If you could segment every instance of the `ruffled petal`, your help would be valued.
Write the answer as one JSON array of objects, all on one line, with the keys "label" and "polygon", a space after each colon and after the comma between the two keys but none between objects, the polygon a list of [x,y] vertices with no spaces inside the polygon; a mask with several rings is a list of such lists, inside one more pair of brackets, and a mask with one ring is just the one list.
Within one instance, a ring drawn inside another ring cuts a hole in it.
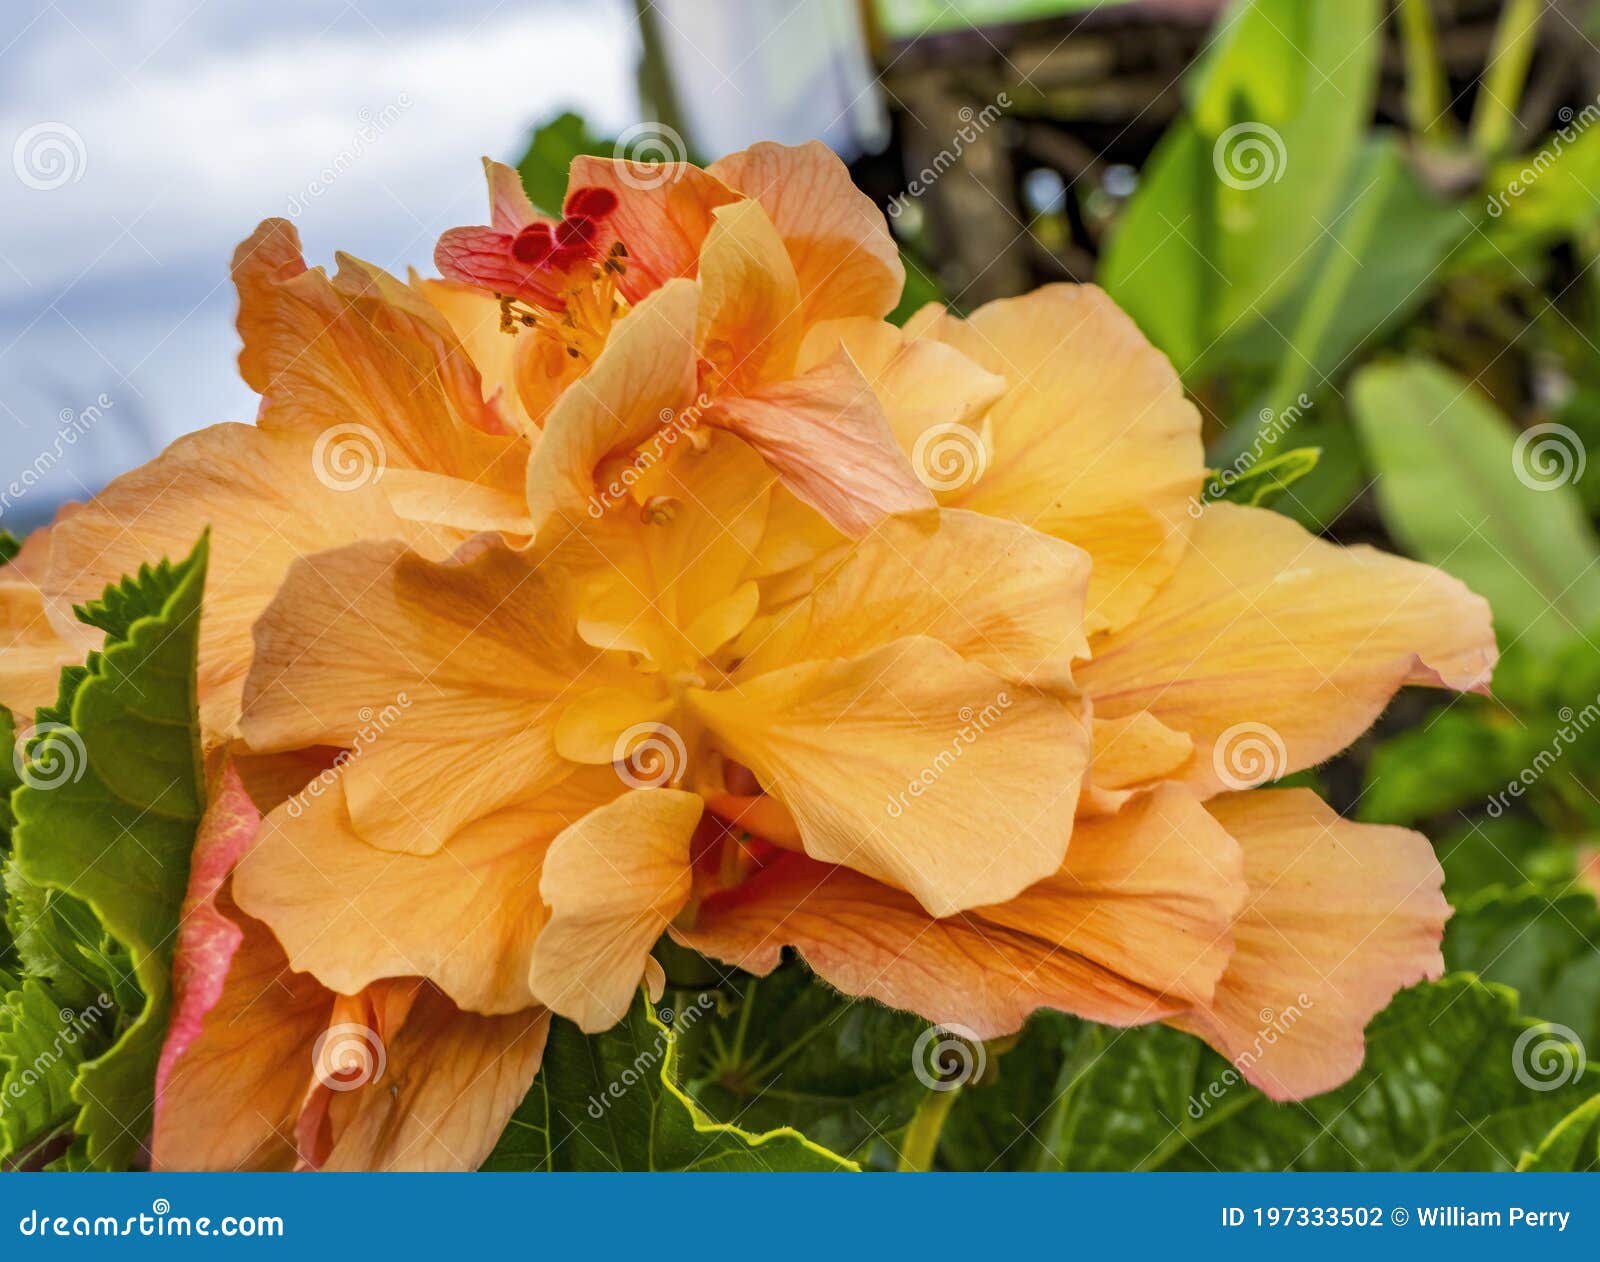
[{"label": "ruffled petal", "polygon": [[1059,284],[984,305],[966,321],[927,317],[910,326],[949,342],[983,367],[1007,380],[1008,390],[987,414],[991,451],[969,439],[963,465],[942,478],[941,502],[1019,520],[1085,548],[1095,562],[1089,600],[1091,628],[1126,626],[1179,563],[1193,522],[1189,512],[1205,476],[1199,418],[1170,364],[1101,290],[1094,287]]},{"label": "ruffled petal", "polygon": [[1496,655],[1488,605],[1458,581],[1439,570],[1366,547],[1343,548],[1316,538],[1288,518],[1269,511],[1221,503],[1207,506],[1182,565],[1133,625],[1093,643],[1093,659],[1077,671],[1101,718],[1125,718],[1142,711],[1194,740],[1195,757],[1169,774],[1205,793],[1251,787],[1318,763],[1336,753],[1372,724],[1396,691],[1406,683],[1476,690],[1486,688]]},{"label": "ruffled petal", "polygon": [[1268,1096],[1283,1101],[1330,1091],[1350,1078],[1362,1065],[1365,1025],[1402,987],[1442,975],[1441,937],[1450,909],[1441,892],[1443,874],[1426,838],[1406,829],[1348,823],[1307,789],[1235,793],[1212,800],[1207,808],[1242,846],[1249,895],[1233,932],[1235,948],[1212,1001],[1172,1022],[1205,1038]]},{"label": "ruffled petal", "polygon": [[714,224],[704,243],[699,265],[700,299],[696,340],[700,353],[719,380],[718,390],[746,391],[792,374],[800,342],[798,279],[778,234],[758,204],[747,199],[715,210]]},{"label": "ruffled petal", "polygon": [[703,810],[697,794],[664,788],[632,791],[595,810],[567,828],[550,845],[540,881],[540,892],[551,913],[533,951],[532,989],[544,1004],[589,1032],[608,1029],[625,1015],[644,977],[649,950],[687,900],[691,887],[690,841]]},{"label": "ruffled petal", "polygon": [[851,316],[882,317],[895,307],[904,284],[904,268],[885,219],[872,200],[855,187],[843,162],[820,141],[810,141],[798,147],[762,142],[712,163],[709,173],[760,204],[775,225],[793,261],[799,279],[805,324]]},{"label": "ruffled petal", "polygon": [[938,916],[1006,898],[1057,869],[1066,850],[1088,748],[1085,717],[1077,699],[1041,693],[1013,684],[933,639],[899,639],[854,660],[810,661],[746,680],[722,691],[689,690],[686,701],[730,755],[755,773],[765,790],[785,805],[799,826],[807,854],[823,862],[843,864],[905,890]]},{"label": "ruffled petal", "polygon": [[705,902],[692,928],[672,930],[675,939],[721,960],[763,975],[778,965],[784,946],[793,946],[819,975],[848,994],[868,996],[939,1022],[967,1027],[984,1039],[1014,1033],[1038,1008],[1054,1008],[1113,1025],[1137,1025],[1170,1016],[1198,997],[1209,998],[1229,957],[1231,924],[1244,895],[1238,845],[1182,790],[1169,789],[1148,796],[1117,816],[1080,823],[1061,870],[1006,903],[934,920],[910,896],[845,869],[827,867],[798,855],[784,855],[744,885]]}]

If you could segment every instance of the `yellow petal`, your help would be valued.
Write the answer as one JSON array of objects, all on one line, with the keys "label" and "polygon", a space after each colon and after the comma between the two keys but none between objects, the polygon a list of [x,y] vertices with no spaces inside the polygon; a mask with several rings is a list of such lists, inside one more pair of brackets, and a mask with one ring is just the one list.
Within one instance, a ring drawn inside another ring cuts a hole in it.
[{"label": "yellow petal", "polygon": [[535,431],[543,413],[534,414],[524,405],[518,385],[518,352],[534,339],[509,335],[501,330],[501,305],[496,294],[478,286],[437,279],[423,279],[413,276],[410,283],[443,317],[480,374],[483,394],[516,432],[526,435]]},{"label": "yellow petal", "polygon": [[1250,787],[1318,763],[1342,749],[1373,722],[1397,689],[1408,682],[1472,690],[1486,685],[1496,655],[1487,604],[1442,571],[1365,547],[1343,548],[1315,538],[1290,519],[1270,511],[1219,503],[1206,508],[1182,565],[1133,625],[1093,643],[1093,658],[1076,673],[1101,718],[1125,718],[1143,711],[1194,740],[1195,756],[1171,774],[1205,793]]},{"label": "yellow petal", "polygon": [[1211,1002],[1173,1022],[1203,1037],[1272,1099],[1298,1099],[1337,1088],[1361,1067],[1366,1023],[1402,988],[1443,973],[1440,939],[1450,910],[1441,893],[1442,873],[1426,838],[1408,830],[1346,822],[1306,789],[1229,794],[1209,802],[1210,812],[1242,845],[1249,896],[1234,929],[1235,950]]},{"label": "yellow petal", "polygon": [[809,855],[825,862],[843,864],[903,888],[940,916],[1007,897],[1058,868],[1072,828],[1072,817],[1088,752],[1085,725],[1078,703],[1015,685],[935,640],[899,639],[854,660],[805,663],[752,678],[724,691],[689,690],[687,701],[731,756],[748,767],[795,818]]},{"label": "yellow petal", "polygon": [[1199,417],[1166,358],[1152,347],[1130,320],[1096,287],[1058,284],[983,306],[964,322],[948,319],[919,321],[1010,385],[989,412],[993,453],[973,452],[971,471],[941,495],[942,502],[1019,520],[1083,547],[1094,560],[1089,600],[1091,628],[1125,626],[1176,566],[1192,524],[1188,509],[1204,478]]},{"label": "yellow petal", "polygon": [[935,513],[888,519],[863,539],[815,564],[811,590],[766,631],[739,669],[747,676],[807,658],[852,657],[911,634],[933,637],[1012,681],[1041,687],[1070,686],[1072,660],[1089,652],[1082,628],[1090,561],[1082,550],[1016,523],[957,510],[940,510]]},{"label": "yellow petal", "polygon": [[533,536],[534,528],[523,494],[420,470],[390,469],[385,472],[381,485],[390,507],[396,515],[408,521],[469,534],[490,531],[524,539]]},{"label": "yellow petal", "polygon": [[331,441],[330,458],[341,452],[340,442],[359,449],[358,471],[365,476],[374,464],[425,469],[513,490],[521,483],[528,447],[484,401],[480,374],[444,318],[422,295],[376,267],[342,255],[336,277],[305,267],[296,230],[284,220],[267,220],[236,251],[233,270],[240,297],[241,374],[263,398],[258,423],[267,428],[296,430]]},{"label": "yellow petal", "polygon": [[648,439],[694,396],[697,289],[690,281],[675,281],[659,289],[619,321],[589,373],[566,390],[549,413],[541,440],[527,469],[526,491],[530,515],[540,528],[560,516],[574,521],[601,515],[593,511],[596,466],[609,454],[625,452]]},{"label": "yellow petal", "polygon": [[540,867],[549,844],[561,830],[624,788],[610,768],[590,769],[537,799],[487,813],[455,831],[437,854],[396,854],[378,850],[355,834],[336,782],[303,792],[264,820],[259,841],[242,862],[234,878],[234,895],[242,910],[267,923],[282,944],[294,969],[310,973],[332,990],[351,995],[384,978],[415,976],[432,980],[463,1009],[488,1013],[512,1013],[536,1003],[528,979],[534,944],[547,916],[538,889]]},{"label": "yellow petal", "polygon": [[[117,478],[83,508],[53,527],[49,573],[42,587],[60,615],[70,619],[72,606],[99,597],[105,587],[153,558],[186,556],[204,529],[211,528],[210,560],[202,616],[198,672],[202,723],[214,739],[232,735],[238,720],[241,693],[252,655],[251,631],[297,557],[369,538],[398,538],[438,555],[447,546],[434,530],[402,520],[390,509],[380,484],[365,483],[335,490],[318,476],[314,439],[296,433],[270,433],[247,425],[221,424],[178,439],[154,460]],[[379,707],[393,699],[391,689],[358,702]]]},{"label": "yellow petal", "polygon": [[256,629],[256,654],[246,692],[243,737],[257,753],[328,744],[352,750],[340,780],[356,832],[382,849],[423,854],[436,851],[459,825],[556,783],[574,770],[554,749],[554,727],[564,708],[585,687],[626,683],[632,678],[619,663],[609,666],[576,635],[570,598],[557,567],[500,546],[485,547],[467,561],[431,564],[396,544],[368,543],[317,555],[296,564]]},{"label": "yellow petal", "polygon": [[1139,711],[1121,718],[1106,718],[1096,715],[1093,724],[1093,757],[1081,809],[1096,812],[1115,812],[1141,788],[1175,772],[1193,755],[1194,741],[1186,734],[1167,727],[1148,711]]},{"label": "yellow petal", "polygon": [[555,729],[555,745],[563,757],[588,765],[608,765],[625,759],[629,752],[622,738],[629,730],[651,727],[667,718],[674,711],[675,703],[649,686],[649,681],[641,679],[641,686],[634,688],[603,688],[585,689],[564,709]]},{"label": "yellow petal", "polygon": [[1244,895],[1238,846],[1186,792],[1168,788],[1118,815],[1081,824],[1061,870],[1006,903],[935,920],[908,895],[843,868],[827,868],[800,855],[784,855],[746,883],[701,905],[693,929],[674,928],[673,938],[731,964],[764,975],[779,963],[784,946],[793,946],[819,975],[848,994],[864,996],[993,1038],[1015,1032],[1035,1010],[1049,1007],[1120,1026],[1147,1023],[1170,1015],[1196,999],[1209,999],[1229,956],[1230,926]]},{"label": "yellow petal", "polygon": [[701,297],[697,322],[696,344],[719,378],[718,389],[746,390],[791,374],[800,340],[798,280],[773,224],[755,201],[744,200],[718,209],[702,250],[699,266]]},{"label": "yellow petal", "polygon": [[783,239],[799,279],[805,323],[852,316],[883,317],[895,306],[904,283],[904,268],[884,217],[870,198],[856,189],[843,162],[821,142],[811,141],[794,148],[765,141],[712,163],[710,174],[760,203]]},{"label": "yellow petal", "polygon": [[609,1028],[625,1015],[644,977],[649,951],[690,893],[690,841],[703,810],[697,794],[663,788],[630,792],[595,810],[563,831],[549,847],[539,887],[551,914],[534,948],[531,986],[542,1002],[590,1033]]},{"label": "yellow petal", "polygon": [[939,341],[915,338],[885,321],[858,318],[823,322],[808,329],[797,364],[802,372],[830,358],[841,346],[871,385],[902,448],[911,453],[924,433],[953,425],[977,426],[982,412],[1005,392],[1005,379],[984,369],[952,346]]}]

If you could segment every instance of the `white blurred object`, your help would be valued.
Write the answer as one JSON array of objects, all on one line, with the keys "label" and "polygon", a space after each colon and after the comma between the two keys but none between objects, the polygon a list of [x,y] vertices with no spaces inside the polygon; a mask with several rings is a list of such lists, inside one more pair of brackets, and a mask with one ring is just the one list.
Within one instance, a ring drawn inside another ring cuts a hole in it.
[{"label": "white blurred object", "polygon": [[709,158],[741,149],[763,138],[792,144],[819,138],[847,160],[882,149],[888,138],[888,118],[869,55],[858,6],[851,0],[655,0],[651,16],[695,152]]}]

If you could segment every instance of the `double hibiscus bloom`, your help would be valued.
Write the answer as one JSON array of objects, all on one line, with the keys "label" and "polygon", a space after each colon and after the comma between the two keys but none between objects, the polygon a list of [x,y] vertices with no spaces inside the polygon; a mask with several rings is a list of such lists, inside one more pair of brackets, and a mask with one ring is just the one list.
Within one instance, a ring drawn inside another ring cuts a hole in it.
[{"label": "double hibiscus bloom", "polygon": [[[0,701],[23,710],[51,699],[57,669],[94,646],[70,609],[137,565],[213,531],[198,673],[211,790],[178,947],[176,1012],[162,1062],[151,1152],[160,1168],[474,1168],[536,1076],[551,1013],[602,1031],[662,977],[649,952],[662,933],[712,958],[765,974],[790,946],[836,988],[996,1038],[1047,1007],[1122,1026],[1163,1021],[1200,1035],[1279,1100],[1330,1090],[1360,1066],[1364,1025],[1398,988],[1438,973],[1446,905],[1432,848],[1415,832],[1345,822],[1309,791],[1249,788],[1325,760],[1365,730],[1403,684],[1484,689],[1496,654],[1486,603],[1441,572],[1370,549],[1334,547],[1272,511],[1197,502],[1205,475],[1198,417],[1168,363],[1097,288],[1059,284],[958,317],[933,306],[890,326],[904,275],[883,219],[824,147],[760,145],[704,169],[577,159],[561,220],[538,216],[511,169],[489,163],[491,224],[446,232],[435,255],[443,280],[400,279],[344,256],[334,276],[305,265],[291,225],[268,220],[236,252],[242,375],[262,395],[258,419],[195,432],[38,534],[0,575]],[[1262,1027],[1292,1008],[1297,1019],[1264,1044]]]}]

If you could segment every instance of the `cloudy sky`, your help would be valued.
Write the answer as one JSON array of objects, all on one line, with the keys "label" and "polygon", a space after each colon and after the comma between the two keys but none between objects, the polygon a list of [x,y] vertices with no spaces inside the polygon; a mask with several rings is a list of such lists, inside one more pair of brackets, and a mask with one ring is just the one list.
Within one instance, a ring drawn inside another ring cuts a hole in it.
[{"label": "cloudy sky", "polygon": [[[343,249],[393,270],[429,265],[433,240],[445,227],[481,219],[484,197],[477,154],[515,157],[532,121],[560,107],[578,108],[602,130],[618,130],[637,117],[631,6],[624,0],[279,0],[269,6],[216,0],[7,0],[0,8],[0,197],[0,485],[0,528],[31,526],[59,499],[80,497],[184,431],[219,420],[251,418],[255,397],[237,380],[227,262],[233,246],[267,215],[293,216],[314,264]],[[46,468],[37,486],[9,496],[3,483],[27,465]],[[60,443],[64,417],[84,437]]]}]

